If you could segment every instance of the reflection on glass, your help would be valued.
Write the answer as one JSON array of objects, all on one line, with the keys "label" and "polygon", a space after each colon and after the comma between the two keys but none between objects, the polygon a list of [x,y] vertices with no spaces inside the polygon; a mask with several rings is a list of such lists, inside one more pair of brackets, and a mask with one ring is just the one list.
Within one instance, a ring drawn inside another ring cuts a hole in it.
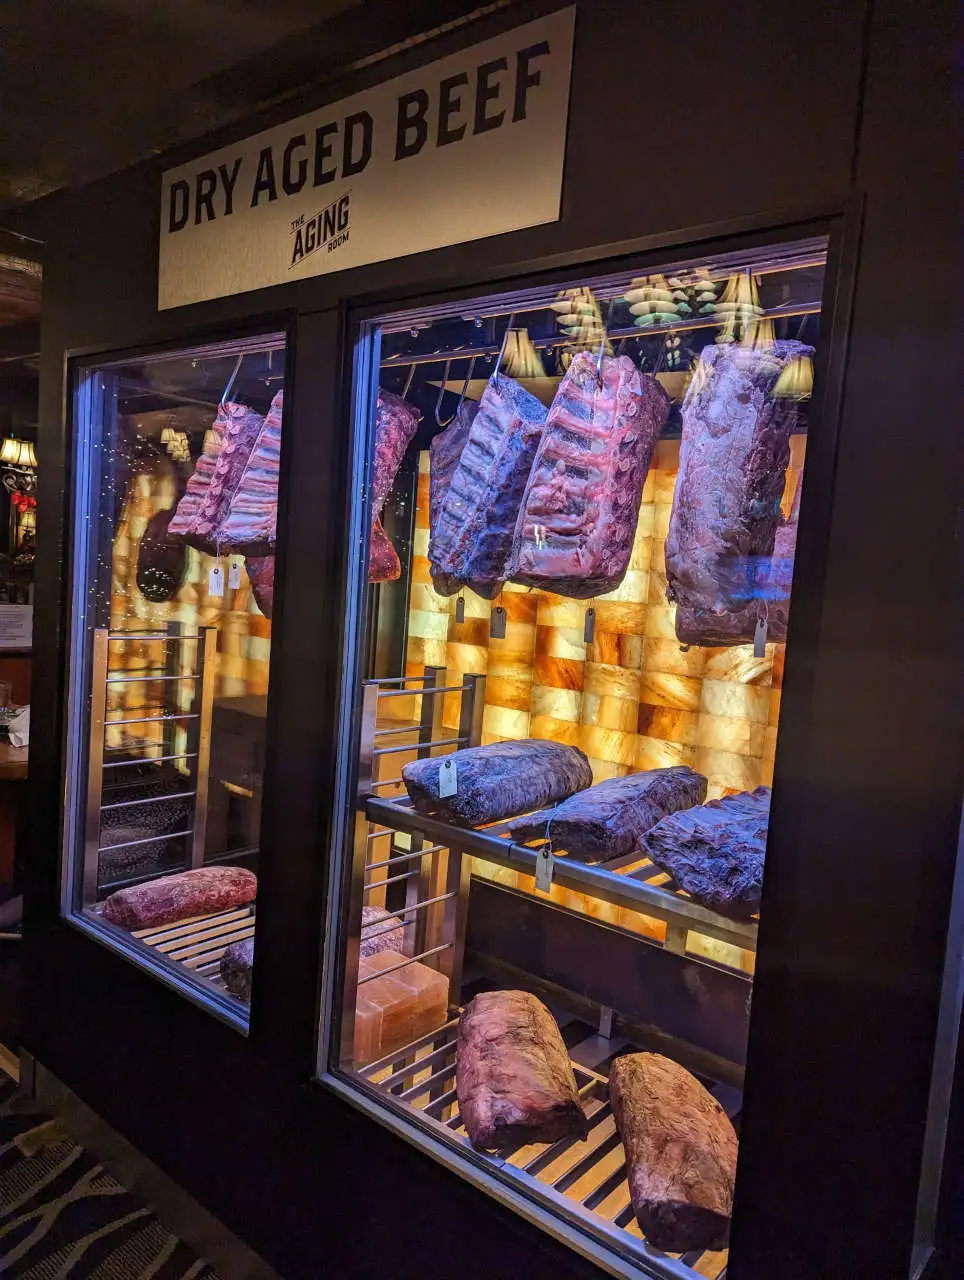
[{"label": "reflection on glass", "polygon": [[327,1069],[402,1117],[423,1144],[476,1152],[491,1176],[537,1199],[576,1229],[660,1274],[723,1276],[735,1177],[744,1060],[826,244],[815,240],[385,316],[361,332],[376,382],[355,389],[373,499],[358,544],[368,548],[368,597],[351,625],[347,689],[358,745],[342,866],[341,959]]},{"label": "reflection on glass", "polygon": [[82,568],[75,590],[73,673],[76,714],[72,827],[71,906],[109,936],[216,999],[242,1005],[250,996],[283,403],[284,348],[282,334],[262,339],[79,369],[76,382],[76,419],[83,452],[78,499],[78,561]]}]

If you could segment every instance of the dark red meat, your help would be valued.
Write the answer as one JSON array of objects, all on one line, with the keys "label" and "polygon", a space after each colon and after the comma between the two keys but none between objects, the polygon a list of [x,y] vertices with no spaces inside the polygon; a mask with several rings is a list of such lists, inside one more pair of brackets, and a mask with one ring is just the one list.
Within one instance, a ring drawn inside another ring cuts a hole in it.
[{"label": "dark red meat", "polygon": [[270,619],[272,615],[275,560],[274,555],[260,557],[248,557],[245,561],[245,566],[248,577],[257,605],[266,618]]},{"label": "dark red meat", "polygon": [[246,1003],[250,1003],[251,995],[254,949],[254,937],[231,943],[223,952],[219,965],[220,975],[228,991]]},{"label": "dark red meat", "polygon": [[461,584],[452,582],[439,566],[444,555],[444,546],[440,552],[439,525],[443,505],[479,407],[477,402],[463,401],[453,422],[431,441],[430,448],[429,520],[430,530],[429,552],[430,568],[435,588],[440,594],[450,595],[457,591]]},{"label": "dark red meat", "polygon": [[668,597],[677,604],[676,631],[681,643],[713,646],[752,641],[758,618],[767,617],[769,640],[785,640],[787,600],[767,599],[775,584],[768,582],[789,458],[789,438],[800,411],[796,401],[771,394],[787,362],[812,353],[812,348],[794,341],[778,341],[767,347],[747,348],[732,343],[705,347],[684,402],[680,466],[666,546]]},{"label": "dark red meat", "polygon": [[255,901],[257,889],[257,878],[252,872],[240,867],[203,867],[118,890],[105,900],[102,914],[112,923],[131,930],[160,926],[190,917],[231,909]]},{"label": "dark red meat", "polygon": [[137,586],[146,599],[154,603],[164,603],[174,598],[182,583],[186,568],[186,549],[183,541],[169,535],[169,527],[174,516],[174,508],[156,513],[148,523],[139,546],[136,578]]},{"label": "dark red meat", "polygon": [[669,413],[669,399],[655,378],[641,374],[628,356],[604,357],[597,379],[597,357],[582,351],[572,361],[551,406],[519,512],[508,571],[511,580],[575,598],[588,598],[613,590],[622,580],[628,567],[638,521],[641,496],[654,445]]},{"label": "dark red meat", "polygon": [[551,1142],[569,1136],[585,1138],[588,1128],[565,1045],[552,1015],[534,995],[519,991],[491,991],[476,996],[461,1014],[458,1031],[456,1087],[461,1118],[472,1144],[480,1150],[508,1150],[524,1143]]},{"label": "dark red meat", "polygon": [[393,485],[404,455],[417,430],[418,412],[399,397],[387,391],[379,390],[377,398],[372,467],[371,521],[369,575],[370,581],[387,581],[400,577],[401,570],[397,554],[380,523],[379,516]]}]

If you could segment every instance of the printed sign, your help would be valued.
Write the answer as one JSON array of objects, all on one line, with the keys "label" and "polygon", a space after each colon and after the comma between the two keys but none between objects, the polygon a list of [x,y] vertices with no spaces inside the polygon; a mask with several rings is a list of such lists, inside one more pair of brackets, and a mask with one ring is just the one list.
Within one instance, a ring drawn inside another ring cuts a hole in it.
[{"label": "printed sign", "polygon": [[558,220],[560,212],[575,10],[568,8],[165,173],[162,183],[158,307],[165,309],[412,254]]}]

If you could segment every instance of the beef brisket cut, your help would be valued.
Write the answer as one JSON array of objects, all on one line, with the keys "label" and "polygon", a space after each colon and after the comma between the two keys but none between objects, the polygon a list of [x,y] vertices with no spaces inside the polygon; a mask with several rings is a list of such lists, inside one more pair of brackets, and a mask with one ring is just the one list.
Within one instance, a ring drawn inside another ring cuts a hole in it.
[{"label": "beef brisket cut", "polygon": [[616,1058],[610,1069],[609,1092],[617,1129],[625,1150],[627,1175],[633,1210],[650,1246],[666,1252],[725,1249],[728,1241],[738,1153],[738,1138],[724,1110],[695,1077],[674,1061],[656,1053],[633,1053]]},{"label": "beef brisket cut", "polygon": [[760,909],[771,790],[762,786],[751,792],[729,795],[699,807],[680,811],[661,820],[642,838],[645,851],[656,865],[670,874],[679,886],[699,903],[731,918],[748,919]]},{"label": "beef brisket cut", "polygon": [[255,901],[257,889],[257,877],[251,872],[241,867],[202,867],[118,890],[105,899],[102,914],[112,923],[130,930],[157,927],[191,917],[235,908]]},{"label": "beef brisket cut", "polygon": [[615,589],[626,574],[635,537],[643,486],[655,442],[669,414],[669,398],[654,377],[641,374],[628,356],[604,357],[597,380],[597,358],[585,350],[574,357],[550,408],[520,508],[507,574],[512,580],[574,598],[589,598]]},{"label": "beef brisket cut", "polygon": [[391,490],[405,454],[416,432],[419,418],[418,412],[398,395],[379,389],[377,397],[372,466],[371,517],[369,565],[369,580],[375,582],[394,580],[400,577],[401,568],[397,553],[381,525],[379,518],[385,502]]},{"label": "beef brisket cut", "polygon": [[539,838],[550,840],[553,846],[581,859],[606,861],[627,855],[640,848],[641,836],[662,818],[678,810],[701,804],[706,798],[707,779],[686,766],[673,766],[605,780],[563,801],[555,808],[526,815],[513,821],[509,828],[513,839],[523,842]]},{"label": "beef brisket cut", "polygon": [[[418,760],[402,766],[402,778],[415,809],[420,813],[432,815],[466,827],[495,821],[557,802],[592,784],[592,773],[586,756],[577,748],[541,739],[521,739],[461,750],[446,756]],[[456,792],[440,798],[440,774],[448,766],[456,769]]]},{"label": "beef brisket cut", "polygon": [[501,374],[488,382],[442,502],[432,540],[433,581],[440,594],[453,595],[466,584],[484,598],[494,598],[503,585],[521,501],[547,416],[545,406],[514,380]]},{"label": "beef brisket cut", "polygon": [[258,607],[266,618],[272,618],[275,559],[274,555],[260,557],[248,557],[245,561],[245,569]]},{"label": "beef brisket cut", "polygon": [[702,350],[699,366],[684,399],[680,464],[666,545],[667,596],[677,604],[676,631],[681,643],[712,646],[739,644],[753,640],[757,621],[766,617],[769,640],[785,640],[786,609],[770,603],[767,586],[789,459],[789,439],[799,411],[795,399],[773,395],[774,386],[789,361],[811,353],[812,348],[788,339],[755,349],[734,344],[710,345]]},{"label": "beef brisket cut", "polygon": [[439,524],[443,505],[479,407],[476,401],[462,401],[455,418],[430,444],[429,516],[430,536],[428,553],[433,584],[438,593],[444,595],[454,594],[461,584],[452,582],[439,567],[442,554],[439,550]]},{"label": "beef brisket cut", "polygon": [[226,988],[232,994],[246,1003],[250,1003],[254,952],[254,938],[252,937],[229,944],[223,953],[219,965],[220,974]]},{"label": "beef brisket cut", "polygon": [[567,1137],[586,1138],[588,1127],[565,1046],[553,1016],[536,997],[523,991],[490,991],[477,995],[460,1015],[457,1045],[456,1088],[461,1119],[472,1143],[477,1149],[504,1151],[525,1143],[555,1141]]}]

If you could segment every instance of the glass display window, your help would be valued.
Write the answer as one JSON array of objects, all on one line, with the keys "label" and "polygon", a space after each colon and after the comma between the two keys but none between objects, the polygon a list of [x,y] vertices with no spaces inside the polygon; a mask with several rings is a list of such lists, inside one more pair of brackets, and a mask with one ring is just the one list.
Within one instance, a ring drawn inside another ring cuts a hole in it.
[{"label": "glass display window", "polygon": [[254,338],[74,366],[73,396],[76,460],[69,748],[64,871],[65,910],[74,921],[160,976],[179,984],[235,1024],[246,1024],[252,975],[285,370],[285,334],[272,333]]},{"label": "glass display window", "polygon": [[825,237],[695,258],[376,316],[361,323],[355,351],[353,444],[356,461],[341,728],[343,806],[334,852],[320,1071],[335,1088],[396,1130],[544,1223],[621,1274],[723,1277],[738,1156],[742,1086],[796,545],[827,253]]}]

